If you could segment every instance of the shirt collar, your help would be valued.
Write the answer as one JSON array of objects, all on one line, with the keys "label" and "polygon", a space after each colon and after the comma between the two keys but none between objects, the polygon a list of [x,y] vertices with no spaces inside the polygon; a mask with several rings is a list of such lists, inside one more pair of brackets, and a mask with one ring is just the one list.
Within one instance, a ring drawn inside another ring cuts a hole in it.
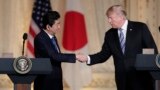
[{"label": "shirt collar", "polygon": [[54,36],[50,34],[45,30],[44,30],[47,35],[48,35],[51,40]]},{"label": "shirt collar", "polygon": [[121,29],[126,30],[127,30],[128,23],[128,19],[127,21],[126,19],[122,27],[121,28]]}]

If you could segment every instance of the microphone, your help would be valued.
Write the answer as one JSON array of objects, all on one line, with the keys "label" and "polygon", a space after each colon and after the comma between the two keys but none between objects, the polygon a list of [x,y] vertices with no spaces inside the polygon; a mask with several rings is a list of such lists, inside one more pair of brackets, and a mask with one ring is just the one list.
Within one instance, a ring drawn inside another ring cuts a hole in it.
[{"label": "microphone", "polygon": [[23,36],[23,46],[22,51],[22,55],[24,55],[24,50],[25,40],[26,40],[28,36],[27,33],[24,33]]},{"label": "microphone", "polygon": [[160,25],[159,27],[159,33],[160,31]]},{"label": "microphone", "polygon": [[26,34],[28,33],[24,33],[23,36],[23,40],[26,40],[28,35]]}]

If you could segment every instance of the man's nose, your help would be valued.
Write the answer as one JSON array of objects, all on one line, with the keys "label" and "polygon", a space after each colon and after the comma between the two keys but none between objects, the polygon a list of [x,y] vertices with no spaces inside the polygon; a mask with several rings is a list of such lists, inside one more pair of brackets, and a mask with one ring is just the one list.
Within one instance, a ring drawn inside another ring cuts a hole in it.
[{"label": "man's nose", "polygon": [[61,27],[61,25],[58,25],[59,30]]}]

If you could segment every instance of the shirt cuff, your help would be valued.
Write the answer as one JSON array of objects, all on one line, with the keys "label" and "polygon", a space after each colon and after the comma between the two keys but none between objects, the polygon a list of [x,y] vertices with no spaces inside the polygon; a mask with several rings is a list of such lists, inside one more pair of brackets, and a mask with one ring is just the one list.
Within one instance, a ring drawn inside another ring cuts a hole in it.
[{"label": "shirt cuff", "polygon": [[90,64],[91,62],[90,58],[91,57],[87,56],[88,60],[87,59],[87,64]]}]

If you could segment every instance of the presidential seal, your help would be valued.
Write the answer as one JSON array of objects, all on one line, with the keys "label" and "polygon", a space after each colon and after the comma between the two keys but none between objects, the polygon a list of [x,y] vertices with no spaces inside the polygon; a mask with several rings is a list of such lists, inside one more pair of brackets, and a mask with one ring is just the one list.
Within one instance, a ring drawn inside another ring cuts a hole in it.
[{"label": "presidential seal", "polygon": [[160,68],[160,54],[157,54],[155,61],[158,68]]},{"label": "presidential seal", "polygon": [[31,70],[32,66],[32,61],[28,58],[24,56],[19,56],[21,57],[16,58],[13,63],[14,70],[18,73],[21,74],[25,74],[29,72]]}]

